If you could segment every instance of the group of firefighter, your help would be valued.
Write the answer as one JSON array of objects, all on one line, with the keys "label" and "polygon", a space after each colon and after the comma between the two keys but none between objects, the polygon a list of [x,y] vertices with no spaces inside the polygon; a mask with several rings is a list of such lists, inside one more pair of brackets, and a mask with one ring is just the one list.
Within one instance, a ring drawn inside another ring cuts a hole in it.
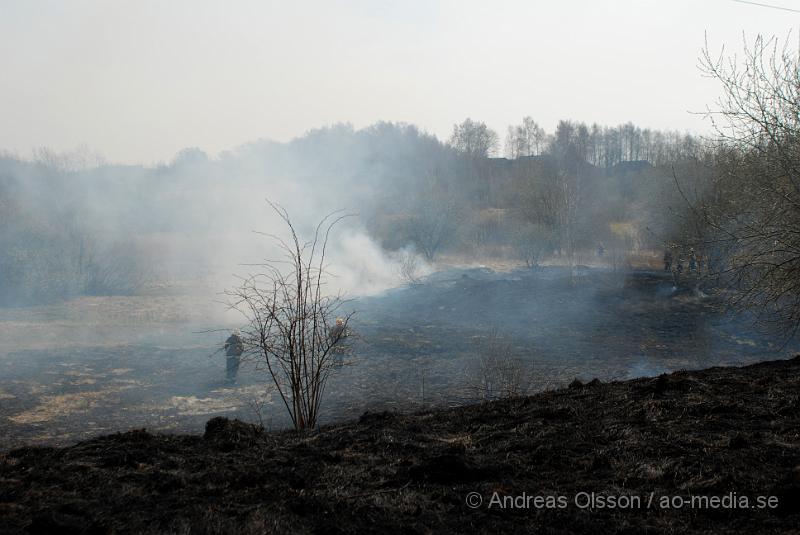
[{"label": "group of firefighter", "polygon": [[669,244],[665,246],[663,258],[664,271],[679,275],[686,273],[700,275],[706,273],[711,269],[710,262],[701,252],[692,247],[687,249],[676,244]]}]

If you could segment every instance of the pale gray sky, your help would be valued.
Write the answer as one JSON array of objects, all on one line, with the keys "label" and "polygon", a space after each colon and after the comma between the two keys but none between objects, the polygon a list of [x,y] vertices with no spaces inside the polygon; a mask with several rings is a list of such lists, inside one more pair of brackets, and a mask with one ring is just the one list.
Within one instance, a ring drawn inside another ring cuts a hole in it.
[{"label": "pale gray sky", "polygon": [[[170,160],[179,149],[194,145],[212,154],[261,138],[285,141],[315,127],[346,120],[360,128],[378,120],[405,121],[446,139],[454,124],[468,116],[485,121],[502,135],[508,125],[529,114],[550,132],[560,118],[612,124],[628,121],[653,128],[706,132],[706,124],[688,111],[701,111],[718,96],[718,86],[701,77],[696,65],[706,31],[712,47],[740,45],[743,34],[791,35],[796,42],[800,15],[725,0],[519,1],[293,1],[137,0],[0,0],[0,148],[27,157],[35,146],[64,151],[85,144],[115,162],[148,163]],[[799,0],[764,1],[800,10]]]}]

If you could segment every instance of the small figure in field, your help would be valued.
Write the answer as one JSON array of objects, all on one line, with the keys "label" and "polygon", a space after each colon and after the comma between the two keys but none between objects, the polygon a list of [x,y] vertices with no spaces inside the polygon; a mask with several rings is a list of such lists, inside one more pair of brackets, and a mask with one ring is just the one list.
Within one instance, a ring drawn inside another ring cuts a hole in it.
[{"label": "small figure in field", "polygon": [[336,347],[343,339],[347,338],[348,334],[346,328],[345,322],[343,318],[337,318],[335,324],[331,329],[329,333],[329,339],[332,346]]},{"label": "small figure in field", "polygon": [[331,351],[333,354],[337,365],[341,365],[345,349],[343,342],[348,336],[345,320],[342,318],[337,318],[334,326],[330,329],[329,336],[329,341],[331,345]]},{"label": "small figure in field", "polygon": [[673,253],[670,247],[666,246],[663,258],[664,266],[664,272],[668,272],[672,270],[673,257]]},{"label": "small figure in field", "polygon": [[698,274],[702,274],[704,263],[704,258],[702,254],[701,253],[697,253],[696,255],[697,269]]},{"label": "small figure in field", "polygon": [[605,252],[605,248],[603,244],[601,243],[600,243],[597,250],[597,256],[601,258],[603,257]]},{"label": "small figure in field", "polygon": [[224,344],[224,348],[226,352],[226,378],[229,383],[235,383],[240,363],[240,358],[244,351],[244,346],[243,341],[238,330],[235,330],[225,342]]},{"label": "small figure in field", "polygon": [[696,270],[697,270],[697,257],[694,249],[693,246],[690,250],[689,259],[689,271],[690,273]]},{"label": "small figure in field", "polygon": [[683,263],[684,265],[684,260],[682,256],[679,255],[677,262],[676,269],[676,273],[678,274],[682,274],[684,268]]}]

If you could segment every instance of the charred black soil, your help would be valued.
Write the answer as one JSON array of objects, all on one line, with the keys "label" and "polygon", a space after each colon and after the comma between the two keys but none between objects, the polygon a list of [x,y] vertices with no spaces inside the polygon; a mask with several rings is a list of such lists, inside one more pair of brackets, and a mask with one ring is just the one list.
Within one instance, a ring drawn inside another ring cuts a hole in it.
[{"label": "charred black soil", "polygon": [[[622,382],[576,382],[567,388],[529,397],[413,414],[367,413],[355,421],[299,436],[291,432],[265,433],[248,424],[217,417],[207,423],[205,436],[160,435],[141,430],[101,437],[64,448],[20,448],[0,455],[0,531],[11,533],[282,533],[305,532],[343,533],[516,532],[559,533],[743,533],[795,531],[800,524],[800,357],[737,368],[715,368]],[[495,501],[521,495],[564,498],[553,509],[528,499],[529,508],[502,507]],[[584,507],[592,492],[601,499],[615,496],[631,508]],[[710,506],[711,497],[733,498],[737,507]],[[681,508],[666,508],[664,499],[678,497],[684,500]],[[482,505],[472,509],[466,502],[474,491],[482,498]]]}]

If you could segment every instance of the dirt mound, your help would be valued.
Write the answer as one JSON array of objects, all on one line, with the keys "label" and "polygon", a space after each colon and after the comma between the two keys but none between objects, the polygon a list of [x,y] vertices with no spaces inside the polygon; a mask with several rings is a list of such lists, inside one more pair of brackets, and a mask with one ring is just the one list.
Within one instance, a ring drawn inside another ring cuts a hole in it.
[{"label": "dirt mound", "polygon": [[233,420],[223,417],[215,417],[208,421],[205,428],[204,439],[212,443],[223,451],[230,451],[234,449],[247,448],[252,447],[265,439],[262,427],[243,422],[237,419]]},{"label": "dirt mound", "polygon": [[65,448],[26,447],[0,454],[0,533],[201,533],[510,532],[573,533],[624,532],[727,533],[792,531],[800,524],[800,357],[739,368],[715,368],[623,382],[576,382],[568,388],[532,396],[446,410],[413,414],[369,413],[351,423],[323,428],[310,434],[264,433],[258,426],[223,418],[209,420],[204,436],[154,435],[143,429],[106,436]]}]

